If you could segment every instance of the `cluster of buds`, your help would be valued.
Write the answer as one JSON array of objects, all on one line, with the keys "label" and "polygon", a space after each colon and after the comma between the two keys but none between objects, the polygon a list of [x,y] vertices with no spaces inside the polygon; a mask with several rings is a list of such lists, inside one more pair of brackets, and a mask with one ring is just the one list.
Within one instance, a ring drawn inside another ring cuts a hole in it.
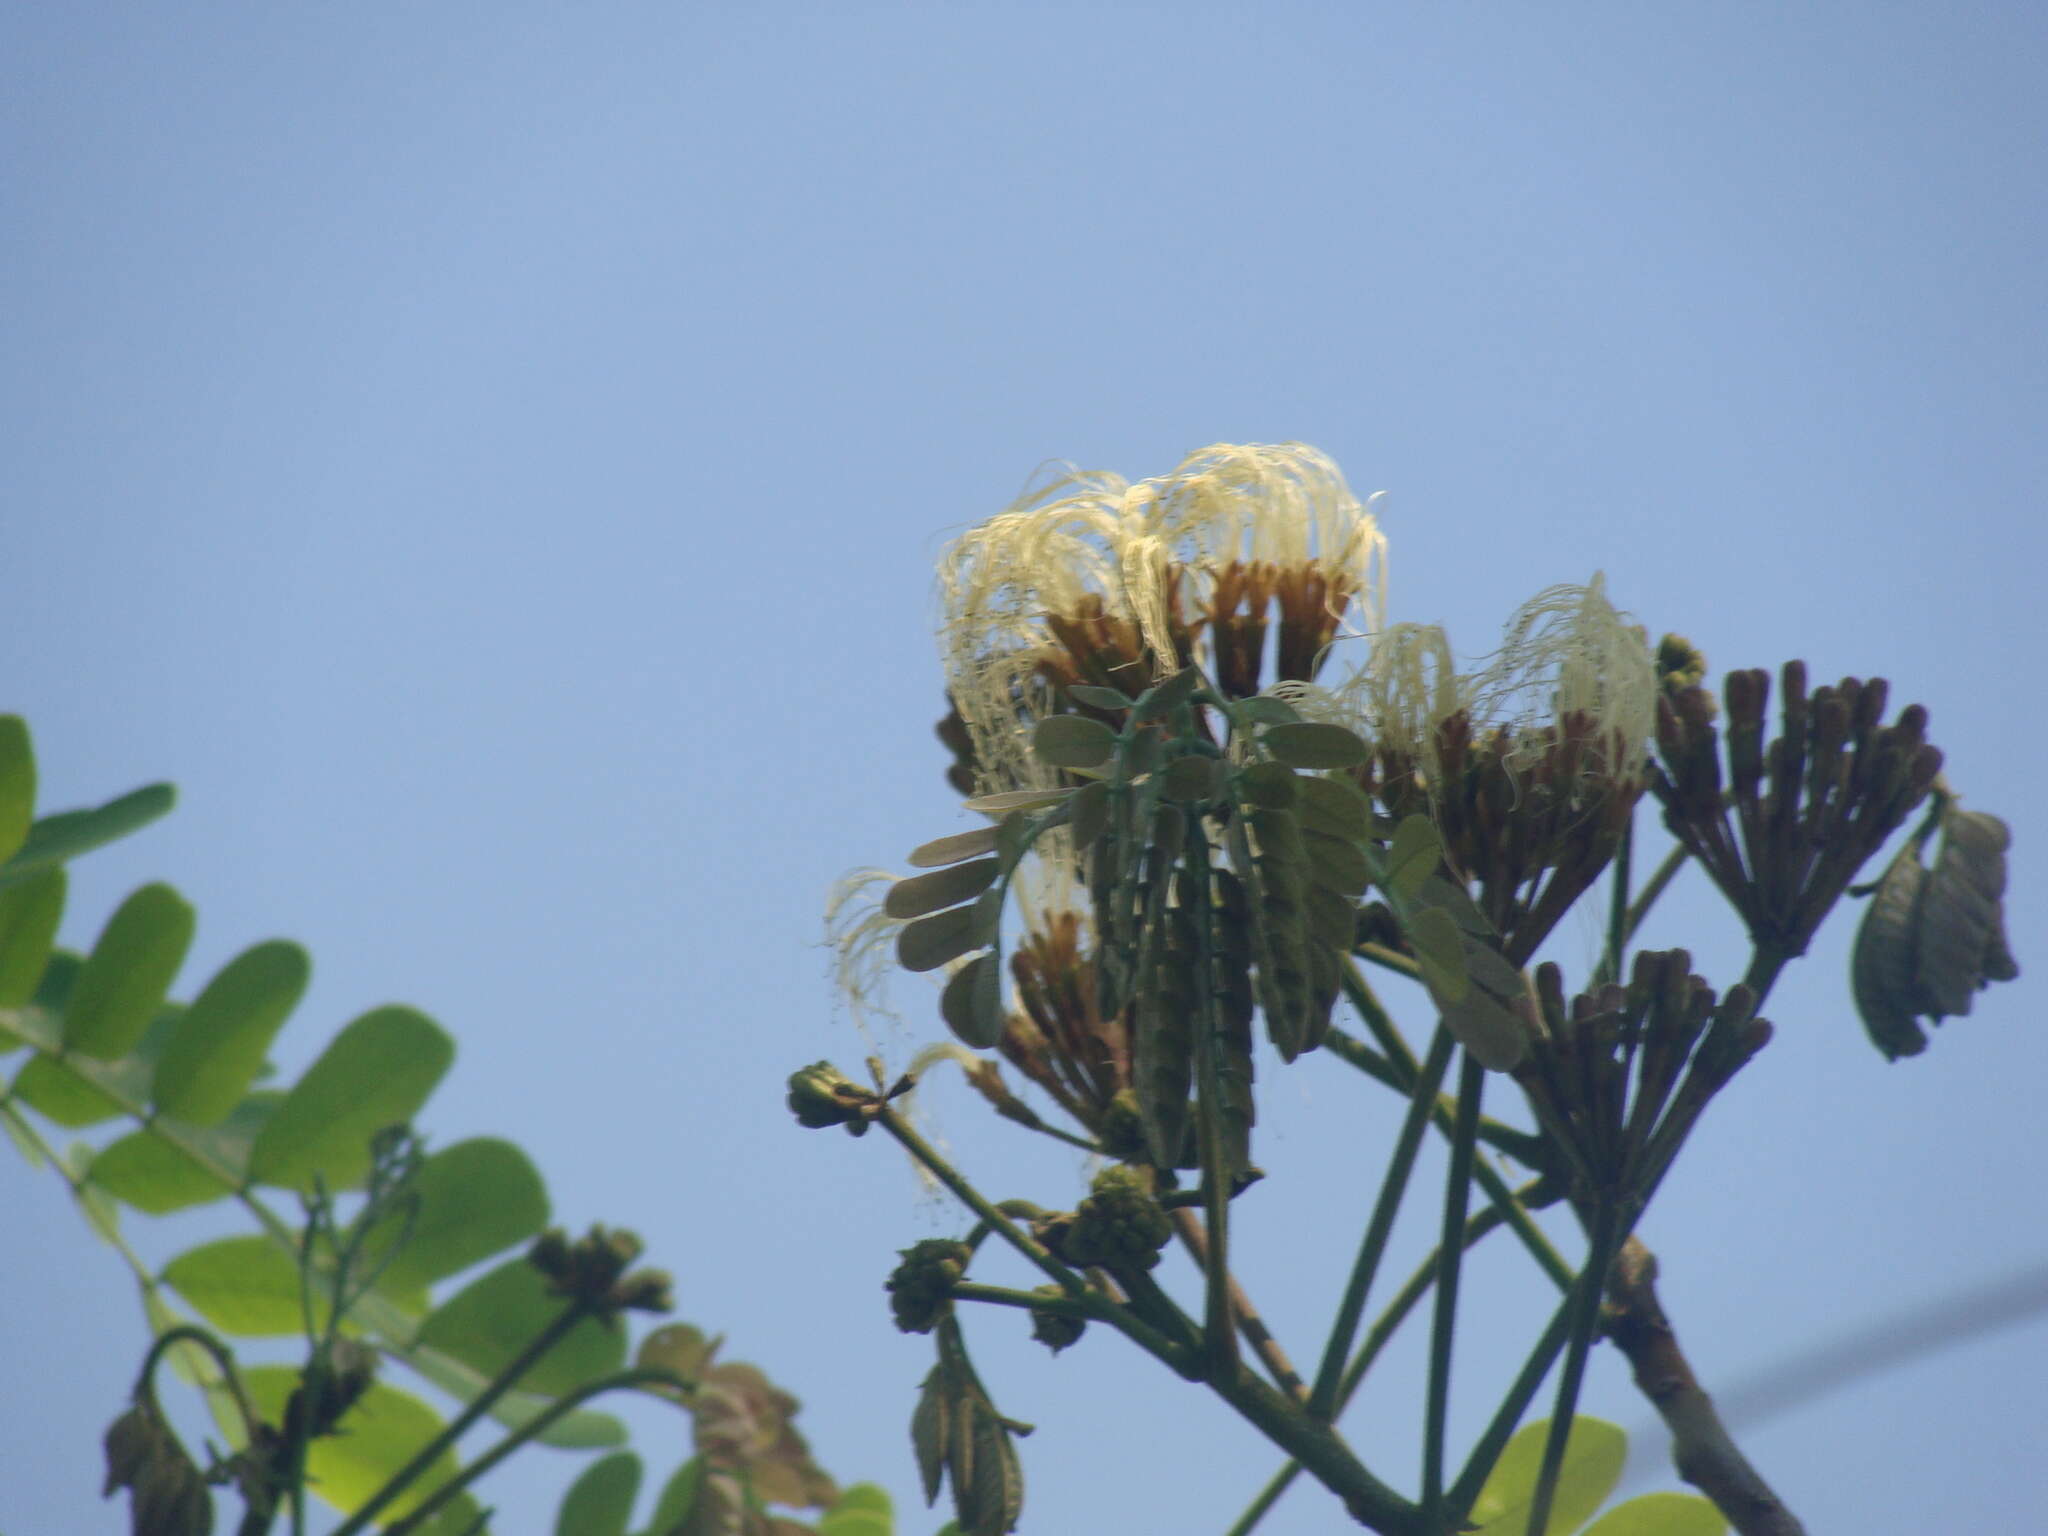
[{"label": "cluster of buds", "polygon": [[[1064,1312],[1034,1307],[1030,1313],[1033,1339],[1048,1347],[1055,1355],[1078,1341],[1086,1331],[1087,1319]],[[1065,1294],[1057,1284],[1036,1287],[1033,1293],[1054,1300],[1062,1299]]]},{"label": "cluster of buds", "polygon": [[950,1298],[954,1285],[964,1277],[973,1252],[966,1243],[945,1239],[927,1239],[900,1251],[901,1261],[885,1283],[896,1325],[901,1332],[928,1333],[951,1311]]},{"label": "cluster of buds", "polygon": [[819,1061],[790,1075],[786,1102],[801,1126],[817,1129],[843,1125],[852,1136],[861,1136],[890,1100],[900,1096],[915,1086],[911,1078],[906,1076],[885,1092],[859,1086],[828,1061]]},{"label": "cluster of buds", "polygon": [[[1926,709],[1909,705],[1890,726],[1883,725],[1887,682],[1852,678],[1808,692],[1805,664],[1793,660],[1781,670],[1780,734],[1765,745],[1769,676],[1760,669],[1733,671],[1724,684],[1725,726],[1717,726],[1714,699],[1699,685],[1668,688],[1657,709],[1658,764],[1651,770],[1650,787],[1663,807],[1666,825],[1742,916],[1758,949],[1785,960],[1803,954],[1820,923],[1860,869],[1928,794],[1941,767],[1942,754],[1926,741]],[[1728,757],[1725,778],[1719,750],[1723,733]]]},{"label": "cluster of buds", "polygon": [[107,1471],[103,1495],[109,1497],[124,1488],[130,1491],[131,1529],[138,1536],[207,1536],[213,1525],[213,1507],[205,1476],[172,1431],[153,1399],[143,1397],[112,1423],[103,1441]]},{"label": "cluster of buds", "polygon": [[594,1225],[585,1237],[572,1243],[561,1228],[549,1228],[532,1244],[527,1259],[547,1280],[550,1293],[570,1300],[588,1312],[612,1323],[626,1309],[662,1313],[672,1310],[672,1279],[664,1270],[630,1268],[643,1252],[643,1244],[634,1232]]},{"label": "cluster of buds", "polygon": [[1151,1174],[1135,1167],[1111,1167],[1096,1175],[1089,1194],[1072,1214],[1059,1213],[1042,1219],[1034,1225],[1034,1233],[1056,1257],[1076,1266],[1123,1270],[1149,1270],[1158,1264],[1160,1253],[1172,1236],[1172,1222],[1153,1190]]},{"label": "cluster of buds", "polygon": [[1611,984],[1566,1001],[1559,969],[1548,962],[1537,969],[1534,1014],[1541,1024],[1516,1075],[1579,1197],[1611,1200],[1632,1214],[1642,1210],[1709,1100],[1770,1040],[1771,1025],[1753,1016],[1754,994],[1739,984],[1717,1003],[1714,991],[1691,971],[1687,951],[1639,952],[1627,987]]}]

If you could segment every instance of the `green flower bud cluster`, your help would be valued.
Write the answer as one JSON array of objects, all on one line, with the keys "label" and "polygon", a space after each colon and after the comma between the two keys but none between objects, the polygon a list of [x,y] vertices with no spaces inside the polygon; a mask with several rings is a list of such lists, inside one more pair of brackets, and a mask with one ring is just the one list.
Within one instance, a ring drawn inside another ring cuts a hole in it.
[{"label": "green flower bud cluster", "polygon": [[594,1225],[587,1236],[572,1244],[562,1229],[549,1229],[538,1238],[528,1252],[528,1261],[548,1279],[550,1293],[578,1301],[589,1311],[610,1320],[626,1309],[663,1313],[672,1309],[672,1279],[664,1270],[629,1268],[644,1250],[641,1240],[631,1231]]},{"label": "green flower bud cluster", "polygon": [[1112,1167],[1096,1177],[1091,1195],[1081,1202],[1063,1239],[1066,1260],[1076,1265],[1151,1270],[1172,1233],[1171,1220],[1152,1191],[1148,1174],[1135,1168]]},{"label": "green flower bud cluster", "polygon": [[866,1132],[875,1100],[874,1094],[854,1083],[829,1062],[819,1061],[792,1074],[788,1080],[787,1103],[800,1124],[808,1128],[825,1128],[845,1124],[849,1133],[858,1136]]},{"label": "green flower bud cluster", "polygon": [[903,1332],[928,1333],[948,1314],[953,1286],[964,1277],[973,1252],[963,1241],[929,1238],[900,1251],[902,1260],[885,1284],[896,1325]]}]

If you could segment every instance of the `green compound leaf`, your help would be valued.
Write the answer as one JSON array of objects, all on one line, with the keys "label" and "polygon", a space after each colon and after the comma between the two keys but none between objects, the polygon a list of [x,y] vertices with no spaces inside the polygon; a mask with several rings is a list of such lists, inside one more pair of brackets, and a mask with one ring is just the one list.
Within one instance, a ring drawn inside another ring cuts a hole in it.
[{"label": "green compound leaf", "polygon": [[77,1199],[90,1227],[104,1241],[117,1248],[122,1245],[119,1233],[119,1207],[108,1193],[91,1182],[90,1171],[96,1151],[89,1143],[75,1142],[64,1151],[61,1161],[77,1185]]},{"label": "green compound leaf", "polygon": [[368,1170],[370,1139],[376,1131],[412,1120],[453,1060],[453,1042],[443,1030],[417,1011],[399,1004],[369,1011],[345,1027],[289,1093],[256,1140],[251,1163],[252,1176],[258,1183],[307,1190],[318,1173],[330,1189],[354,1187]]},{"label": "green compound leaf", "polygon": [[1352,767],[1363,763],[1370,757],[1370,748],[1358,734],[1338,725],[1315,721],[1269,726],[1261,738],[1263,745],[1280,761],[1298,769],[1330,769]]},{"label": "green compound leaf", "polygon": [[[307,1451],[308,1482],[324,1501],[344,1512],[359,1508],[443,1430],[441,1417],[418,1397],[377,1381],[342,1419],[336,1434],[311,1441]],[[295,1368],[257,1365],[242,1372],[255,1408],[272,1423],[281,1422],[285,1402],[300,1380]],[[429,1468],[384,1510],[384,1524],[413,1511],[459,1470],[452,1448],[436,1458]],[[457,1496],[454,1504],[467,1507],[467,1521],[474,1522],[479,1512],[467,1493]]]},{"label": "green compound leaf", "polygon": [[[1544,1536],[1569,1536],[1596,1512],[1617,1485],[1626,1456],[1626,1435],[1616,1424],[1580,1415],[1574,1419]],[[1473,1525],[1467,1536],[1525,1536],[1550,1421],[1526,1425],[1510,1439],[1469,1514]]]},{"label": "green compound leaf", "polygon": [[[495,1375],[564,1310],[565,1301],[549,1293],[545,1279],[522,1256],[484,1273],[431,1313],[419,1329],[418,1344],[440,1351],[488,1377]],[[526,1391],[558,1396],[621,1367],[626,1355],[625,1331],[609,1329],[600,1319],[586,1319],[553,1347],[518,1384]]]},{"label": "green compound leaf", "polygon": [[900,879],[891,886],[883,901],[886,916],[899,919],[915,919],[977,897],[994,882],[1000,869],[1001,859],[989,857],[934,870],[928,874]]},{"label": "green compound leaf", "polygon": [[1730,1527],[1712,1503],[1700,1496],[1676,1492],[1661,1492],[1640,1496],[1610,1510],[1584,1532],[1582,1536],[1724,1536]]},{"label": "green compound leaf", "polygon": [[35,822],[21,846],[0,869],[0,888],[5,888],[44,869],[65,862],[133,832],[166,814],[176,802],[172,785],[159,783],[139,789],[97,808],[47,816]]},{"label": "green compound leaf", "polygon": [[549,1203],[541,1177],[525,1153],[510,1142],[487,1137],[457,1143],[425,1158],[411,1189],[418,1201],[407,1239],[379,1281],[387,1291],[400,1296],[417,1291],[536,1235],[548,1221]]},{"label": "green compound leaf", "polygon": [[555,1536],[626,1536],[644,1470],[639,1457],[628,1451],[606,1456],[591,1465],[570,1486],[559,1509],[554,1528]]},{"label": "green compound leaf", "polygon": [[206,1321],[225,1332],[246,1338],[300,1335],[304,1326],[299,1272],[295,1260],[268,1236],[252,1234],[211,1241],[176,1257],[165,1266],[161,1278]]},{"label": "green compound leaf", "polygon": [[1192,698],[1201,685],[1202,677],[1199,667],[1189,666],[1149,688],[1134,701],[1132,716],[1135,721],[1151,721],[1164,719]]},{"label": "green compound leaf", "polygon": [[1076,715],[1054,715],[1039,721],[1033,730],[1032,751],[1042,763],[1061,768],[1094,768],[1106,763],[1115,752],[1116,736],[1104,723],[1091,717]]},{"label": "green compound leaf", "polygon": [[310,960],[299,945],[275,939],[245,950],[214,976],[184,1014],[166,1046],[152,1085],[157,1110],[198,1126],[216,1125],[240,1102],[261,1071],[269,1043],[302,996],[310,975]]},{"label": "green compound leaf", "polygon": [[18,715],[0,716],[0,864],[13,857],[26,838],[32,823],[36,788],[36,769],[32,746],[26,724]]},{"label": "green compound leaf", "polygon": [[[397,1352],[397,1357],[427,1380],[459,1401],[473,1400],[490,1385],[490,1376],[438,1349],[414,1344]],[[558,1418],[535,1438],[551,1447],[574,1450],[609,1449],[624,1445],[628,1438],[624,1424],[613,1415],[584,1408]],[[491,1408],[491,1417],[511,1429],[524,1427],[555,1404],[553,1396],[514,1389],[500,1397]],[[371,1321],[385,1304],[379,1293],[373,1293],[357,1309]],[[388,1320],[410,1337],[414,1324],[400,1312]],[[377,1321],[377,1330],[387,1343],[393,1335],[383,1321]]]},{"label": "green compound leaf", "polygon": [[1298,723],[1300,719],[1298,711],[1283,699],[1267,695],[1257,695],[1240,700],[1231,706],[1231,713],[1238,721],[1251,725],[1274,725]]},{"label": "green compound leaf", "polygon": [[167,885],[152,884],[135,891],[109,920],[75,981],[65,1015],[64,1042],[68,1051],[102,1059],[118,1058],[134,1049],[156,1015],[192,941],[196,918],[192,907]]},{"label": "green compound leaf", "polygon": [[45,870],[0,891],[0,1008],[18,1009],[30,1001],[50,959],[65,903],[67,880],[66,872],[59,867]]}]

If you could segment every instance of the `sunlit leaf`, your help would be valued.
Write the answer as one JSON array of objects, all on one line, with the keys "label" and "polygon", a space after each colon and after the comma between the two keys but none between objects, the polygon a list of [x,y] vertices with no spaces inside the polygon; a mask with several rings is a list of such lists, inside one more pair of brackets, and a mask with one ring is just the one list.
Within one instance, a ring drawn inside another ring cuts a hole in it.
[{"label": "sunlit leaf", "polygon": [[77,1200],[90,1228],[104,1241],[116,1246],[120,1245],[119,1208],[111,1196],[90,1181],[90,1169],[97,1150],[85,1142],[75,1142],[63,1151],[61,1160],[77,1185]]},{"label": "sunlit leaf", "polygon": [[[1544,1536],[1570,1536],[1596,1512],[1617,1485],[1626,1456],[1626,1435],[1617,1425],[1581,1415],[1573,1420]],[[1538,1480],[1549,1421],[1524,1426],[1509,1441],[1472,1508],[1470,1536],[1524,1536]]]},{"label": "sunlit leaf", "polygon": [[251,1173],[260,1184],[309,1189],[315,1174],[323,1176],[330,1190],[357,1185],[369,1166],[369,1140],[376,1131],[412,1120],[452,1061],[453,1043],[442,1029],[414,1009],[394,1004],[371,1011],[346,1026],[288,1094],[255,1143]]},{"label": "sunlit leaf", "polygon": [[555,1536],[626,1536],[644,1471],[639,1457],[630,1452],[620,1452],[595,1461],[571,1484],[561,1504],[554,1527]]},{"label": "sunlit leaf", "polygon": [[233,1187],[187,1156],[155,1132],[145,1129],[118,1139],[101,1151],[92,1164],[92,1177],[99,1186],[124,1203],[147,1214],[160,1215],[216,1200],[232,1193]]},{"label": "sunlit leaf", "polygon": [[406,1230],[409,1234],[379,1282],[397,1294],[423,1288],[536,1235],[548,1221],[549,1203],[541,1177],[526,1154],[510,1141],[480,1137],[457,1143],[432,1154],[423,1161],[411,1189],[418,1205]]},{"label": "sunlit leaf", "polygon": [[[627,1443],[626,1426],[614,1415],[582,1407],[555,1419],[535,1437],[544,1445],[571,1450],[608,1449]],[[400,1351],[398,1358],[440,1389],[461,1401],[473,1400],[490,1384],[490,1376],[438,1349],[415,1344]],[[522,1428],[555,1404],[555,1396],[515,1389],[498,1398],[491,1410],[491,1417],[509,1428]],[[369,1320],[383,1298],[373,1292],[357,1309]]]},{"label": "sunlit leaf", "polygon": [[1610,1510],[1585,1531],[1581,1536],[1723,1536],[1729,1529],[1727,1522],[1711,1502],[1696,1495],[1676,1492],[1660,1492],[1636,1497]]},{"label": "sunlit leaf", "polygon": [[258,1076],[271,1041],[305,991],[311,963],[301,946],[276,939],[246,949],[217,973],[188,1008],[166,1046],[153,1083],[153,1099],[160,1112],[200,1126],[216,1124],[232,1110]]},{"label": "sunlit leaf", "polygon": [[287,1336],[301,1333],[304,1326],[299,1270],[293,1258],[268,1236],[250,1234],[215,1240],[178,1255],[165,1266],[161,1278],[205,1320],[222,1331],[246,1337]]},{"label": "sunlit leaf", "polygon": [[1057,804],[1068,797],[1073,791],[1066,789],[1005,791],[979,796],[963,801],[964,809],[993,816],[1002,816],[1014,811],[1038,809]]},{"label": "sunlit leaf", "polygon": [[109,920],[76,979],[65,1014],[64,1042],[68,1050],[104,1060],[123,1056],[136,1046],[158,1011],[191,943],[196,919],[192,907],[167,885],[152,884],[135,891]]},{"label": "sunlit leaf", "polygon": [[154,784],[124,795],[97,808],[45,816],[34,823],[22,845],[0,869],[0,889],[13,884],[42,869],[67,861],[137,830],[167,813],[175,803],[175,790],[168,784]]}]

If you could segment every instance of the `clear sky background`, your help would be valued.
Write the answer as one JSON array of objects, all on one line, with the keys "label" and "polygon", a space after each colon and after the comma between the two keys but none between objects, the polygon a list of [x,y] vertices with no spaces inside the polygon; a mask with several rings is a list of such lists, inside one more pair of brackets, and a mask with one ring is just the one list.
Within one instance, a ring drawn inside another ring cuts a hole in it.
[{"label": "clear sky background", "polygon": [[[1844,1335],[1997,1282],[2048,1296],[2041,1204],[2042,965],[2042,617],[2048,24],[2038,6],[706,5],[146,6],[10,5],[0,26],[0,492],[9,696],[35,729],[48,806],[88,804],[159,777],[184,791],[171,820],[76,867],[67,941],[83,945],[133,885],[170,878],[201,912],[183,995],[241,947],[279,933],[310,945],[316,981],[276,1054],[290,1073],[365,1007],[409,1000],[454,1031],[459,1060],[422,1121],[436,1141],[509,1133],[536,1156],[562,1220],[638,1226],[692,1319],[806,1397],[804,1424],[827,1467],[916,1501],[905,1427],[929,1346],[892,1331],[880,1287],[900,1245],[965,1224],[922,1200],[890,1146],[798,1132],[780,1105],[793,1066],[866,1049],[828,992],[818,913],[834,877],[966,824],[942,781],[929,562],[950,531],[999,509],[1047,457],[1145,477],[1209,441],[1310,440],[1388,502],[1394,618],[1443,621],[1470,653],[1536,588],[1605,570],[1616,602],[1733,668],[1806,657],[1817,679],[1877,674],[1928,705],[1956,787],[2015,829],[2011,938],[2028,973],[1894,1067],[1867,1045],[1846,996],[1847,910],[1770,1001],[1781,1036],[1714,1108],[1644,1226],[1693,1359],[1727,1396]],[[1817,1533],[2017,1528],[2047,1490],[2048,1319],[2040,1316],[1739,1428],[1755,1459]],[[1,1527],[14,1536],[116,1529],[97,1448],[146,1342],[131,1285],[49,1176],[0,1154]],[[1028,1531],[1220,1532],[1277,1459],[1225,1411],[1105,1336],[1052,1361],[997,1315],[973,1320],[978,1357],[1004,1411],[1042,1426],[1025,1447]],[[1244,1203],[1251,1286],[1298,1357],[1314,1355],[1398,1111],[1331,1059],[1263,1067],[1266,1184]],[[1473,1434],[1548,1303],[1532,1268],[1506,1245],[1479,1261],[1453,1434]],[[1070,1204],[1085,1170],[944,1087],[928,1097],[960,1159],[999,1194]],[[1350,1421],[1377,1469],[1413,1486],[1414,1340]],[[1733,922],[1689,874],[1651,932],[1726,985],[1744,962]],[[542,1532],[578,1462],[543,1452],[484,1487],[507,1533]],[[1648,1414],[1604,1351],[1586,1405],[1634,1428]],[[1275,1536],[1336,1529],[1334,1507],[1305,1484],[1267,1522]],[[914,981],[893,1066],[941,1027]],[[135,1220],[136,1239],[160,1259],[211,1228]],[[636,1438],[664,1474],[684,1449],[655,1415]],[[1582,977],[1595,937],[1567,925],[1553,948]],[[1672,1485],[1646,1429],[1641,1486]]]}]

